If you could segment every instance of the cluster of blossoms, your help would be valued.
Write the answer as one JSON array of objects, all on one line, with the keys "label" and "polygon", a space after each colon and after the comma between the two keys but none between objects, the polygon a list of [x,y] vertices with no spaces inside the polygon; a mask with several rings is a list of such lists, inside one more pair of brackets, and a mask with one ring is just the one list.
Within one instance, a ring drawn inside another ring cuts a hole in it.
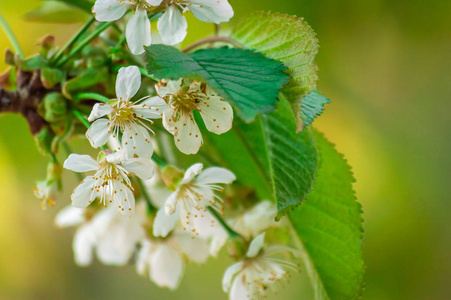
[{"label": "cluster of blossoms", "polygon": [[234,12],[227,0],[97,0],[93,8],[93,12],[97,20],[102,22],[115,21],[123,17],[129,8],[134,12],[128,21],[126,29],[126,38],[130,49],[133,54],[141,54],[145,51],[143,47],[151,45],[151,23],[149,18],[161,13],[163,14],[158,20],[157,26],[163,43],[169,45],[174,45],[182,42],[186,38],[188,24],[183,14],[190,10],[196,18],[204,22],[217,24],[228,21],[233,17]]},{"label": "cluster of blossoms", "polygon": [[[233,113],[232,106],[205,82],[186,78],[175,80],[162,79],[154,86],[141,88],[141,70],[134,65],[119,69],[115,88],[116,98],[94,105],[87,119],[91,124],[85,135],[93,148],[101,148],[96,160],[88,155],[70,154],[64,163],[64,168],[79,173],[91,172],[74,190],[71,196],[72,205],[65,208],[57,215],[55,222],[60,227],[77,226],[73,244],[75,260],[79,266],[89,266],[95,255],[103,264],[121,266],[133,261],[139,274],[146,275],[159,286],[174,289],[179,285],[186,261],[205,263],[210,256],[216,257],[223,246],[230,242],[232,255],[237,261],[225,271],[222,287],[232,300],[260,298],[278,280],[289,277],[288,270],[298,270],[298,266],[290,261],[287,256],[297,256],[298,251],[293,248],[278,246],[266,246],[265,241],[271,233],[268,229],[278,230],[286,225],[275,222],[276,206],[268,201],[261,201],[254,205],[239,205],[230,210],[230,217],[223,219],[227,201],[239,203],[244,199],[234,199],[233,186],[229,188],[231,196],[224,197],[225,188],[238,178],[230,171],[220,167],[204,167],[202,163],[195,163],[182,172],[157,157],[154,152],[163,153],[168,149],[177,149],[184,154],[197,154],[203,144],[201,130],[195,118],[198,114],[209,132],[219,135],[232,129]],[[126,38],[132,54],[141,54],[151,42],[150,17],[159,16],[158,27],[163,42],[170,45],[181,43],[187,34],[187,23],[183,14],[189,10],[201,21],[215,23],[227,22],[234,14],[227,0],[98,0],[92,9],[97,21],[115,21],[132,11],[126,27]],[[39,183],[35,192],[44,205],[53,205],[56,180],[49,178]],[[156,131],[164,128],[163,133],[174,137],[174,144],[163,145],[154,138]],[[133,100],[139,93],[147,96]],[[90,205],[97,201],[101,206]],[[283,257],[273,258],[283,253]]]}]

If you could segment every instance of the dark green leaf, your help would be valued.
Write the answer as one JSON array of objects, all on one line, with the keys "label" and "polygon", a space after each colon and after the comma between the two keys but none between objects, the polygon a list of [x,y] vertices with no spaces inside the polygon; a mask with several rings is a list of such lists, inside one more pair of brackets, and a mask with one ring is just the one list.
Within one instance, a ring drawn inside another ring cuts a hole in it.
[{"label": "dark green leaf", "polygon": [[307,126],[311,124],[317,116],[321,115],[324,109],[324,105],[330,103],[330,99],[329,99],[318,93],[316,89],[311,92],[302,100],[301,105],[301,118],[303,121],[303,127]]},{"label": "dark green leaf", "polygon": [[235,27],[231,34],[231,38],[248,48],[258,51],[264,54],[268,57],[282,62],[289,68],[285,71],[291,76],[290,82],[283,88],[282,92],[291,105],[297,119],[298,131],[302,129],[303,121],[301,118],[301,100],[316,87],[317,75],[317,67],[313,60],[318,52],[318,42],[314,32],[310,26],[301,18],[294,16],[276,13],[258,12],[243,18]]},{"label": "dark green leaf", "polygon": [[320,154],[320,166],[315,186],[302,205],[289,213],[289,217],[297,234],[302,242],[305,253],[305,264],[314,284],[316,300],[353,300],[359,298],[362,289],[364,270],[364,265],[361,250],[362,228],[361,205],[357,202],[352,186],[354,179],[350,168],[343,156],[337,152],[332,144],[326,140],[322,134],[312,131]]},{"label": "dark green leaf", "polygon": [[313,187],[317,169],[317,151],[310,131],[305,130],[300,133],[296,133],[296,125],[294,117],[287,101],[282,96],[278,108],[275,112],[268,115],[262,116],[263,132],[265,139],[266,150],[269,163],[269,169],[278,210],[277,219],[301,203]]},{"label": "dark green leaf", "polygon": [[188,77],[196,79],[203,79],[208,83],[222,96],[233,104],[239,116],[246,121],[252,121],[257,114],[270,112],[275,109],[279,91],[288,80],[288,76],[282,71],[286,68],[279,62],[267,58],[263,55],[250,50],[225,48],[200,50],[188,55],[183,53],[172,47],[161,45],[153,45],[146,48],[147,71],[157,78],[176,79],[183,77]]}]

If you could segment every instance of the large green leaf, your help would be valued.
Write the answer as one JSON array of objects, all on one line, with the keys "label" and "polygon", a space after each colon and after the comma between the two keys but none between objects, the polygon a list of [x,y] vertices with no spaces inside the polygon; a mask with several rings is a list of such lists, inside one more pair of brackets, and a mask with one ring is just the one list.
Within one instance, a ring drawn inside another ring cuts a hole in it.
[{"label": "large green leaf", "polygon": [[247,184],[255,187],[261,199],[268,194],[268,190],[272,191],[272,198],[277,201],[278,213],[277,219],[287,212],[300,204],[313,187],[317,168],[317,151],[310,130],[305,130],[300,133],[296,133],[296,126],[294,116],[286,99],[281,97],[277,110],[267,115],[259,116],[256,121],[251,124],[246,124],[242,122],[235,122],[233,131],[221,136],[209,135],[204,147],[209,147],[209,143],[213,144],[220,153],[227,166],[237,173],[238,178],[244,178]]},{"label": "large green leaf", "polygon": [[273,59],[280,61],[288,67],[287,72],[291,77],[290,82],[283,88],[282,92],[291,105],[297,119],[298,130],[302,129],[304,120],[301,119],[301,100],[316,87],[317,75],[317,68],[314,59],[318,51],[318,44],[315,33],[307,23],[301,18],[284,14],[263,12],[257,12],[243,18],[234,28],[231,34],[231,38],[248,48],[258,51]]},{"label": "large green leaf", "polygon": [[257,114],[273,111],[276,107],[278,92],[288,80],[288,75],[284,73],[285,67],[280,62],[270,59],[259,53],[250,50],[225,48],[200,50],[188,55],[181,52],[175,48],[163,45],[153,45],[146,48],[147,71],[159,79],[178,79],[182,77],[188,77],[196,79],[203,79],[213,87],[217,92],[234,105],[238,115],[246,121],[252,121]]},{"label": "large green leaf", "polygon": [[262,116],[262,124],[263,134],[265,138],[266,153],[269,164],[270,177],[272,181],[274,196],[277,201],[278,214],[277,219],[297,206],[301,203],[313,187],[317,169],[317,151],[310,130],[305,130],[300,133],[296,133],[296,125],[294,117],[287,101],[282,96],[278,108],[275,112],[268,115]]},{"label": "large green leaf", "polygon": [[320,166],[315,186],[302,205],[291,212],[289,217],[305,251],[305,263],[312,278],[315,288],[316,300],[351,300],[359,298],[362,289],[364,272],[364,265],[361,250],[362,228],[361,205],[357,202],[352,186],[354,179],[350,168],[343,156],[337,152],[332,144],[320,133],[312,131],[320,154]]}]

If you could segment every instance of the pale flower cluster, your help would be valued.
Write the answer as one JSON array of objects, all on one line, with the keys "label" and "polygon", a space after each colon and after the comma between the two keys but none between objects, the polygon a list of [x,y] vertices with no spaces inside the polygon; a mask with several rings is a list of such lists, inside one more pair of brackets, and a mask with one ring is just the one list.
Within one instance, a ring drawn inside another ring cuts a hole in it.
[{"label": "pale flower cluster", "polygon": [[[154,121],[161,119],[163,128],[173,137],[176,148],[184,154],[196,154],[204,143],[195,115],[199,114],[208,131],[219,135],[231,130],[233,121],[233,109],[220,95],[204,82],[182,78],[178,80],[160,80],[155,86],[155,96],[147,95],[153,91],[147,88],[143,97],[137,100],[132,99],[141,91],[141,71],[136,65],[119,69],[116,84],[116,98],[93,106],[87,121],[92,123],[85,135],[94,148],[102,148],[95,160],[89,155],[70,154],[64,163],[64,168],[79,173],[91,172],[74,190],[71,196],[72,206],[65,207],[57,216],[55,221],[58,227],[77,227],[73,242],[74,258],[79,266],[89,266],[95,255],[103,264],[119,266],[134,262],[138,274],[147,276],[158,286],[173,289],[178,288],[187,262],[205,263],[211,255],[215,257],[232,236],[240,238],[235,240],[245,252],[236,251],[235,257],[238,261],[227,269],[224,275],[223,288],[231,300],[252,299],[264,296],[273,283],[287,277],[287,270],[297,270],[297,266],[289,260],[272,257],[280,253],[297,254],[296,250],[286,247],[265,245],[265,232],[270,228],[281,227],[275,222],[276,208],[272,202],[263,201],[225,220],[221,216],[224,211],[225,187],[232,184],[237,178],[231,171],[218,167],[205,167],[200,163],[194,164],[184,172],[170,178],[172,184],[162,187],[162,177],[155,175],[162,172],[162,168],[155,170],[154,139]],[[212,23],[227,22],[234,14],[227,0],[97,0],[93,9],[97,21],[116,21],[132,11],[126,27],[126,38],[132,54],[141,54],[151,42],[150,17],[159,16],[157,28],[164,43],[172,45],[182,42],[187,35],[187,23],[183,14],[189,10],[201,21]],[[35,192],[44,205],[53,205],[54,191],[53,182],[39,182]],[[97,200],[100,206],[89,206]],[[135,180],[142,180],[138,189]]]},{"label": "pale flower cluster", "polygon": [[180,43],[184,40],[187,34],[188,25],[184,15],[188,11],[192,12],[195,17],[201,21],[209,23],[220,23],[229,21],[233,17],[234,12],[227,0],[97,0],[93,8],[93,12],[97,20],[103,22],[115,21],[123,17],[129,9],[133,12],[127,23],[126,30],[126,36],[127,42],[132,53],[136,55],[144,53],[144,46],[148,46],[152,43],[151,34],[151,24],[148,13],[154,15],[162,13],[162,17],[159,17],[157,27],[164,44],[173,45]]}]

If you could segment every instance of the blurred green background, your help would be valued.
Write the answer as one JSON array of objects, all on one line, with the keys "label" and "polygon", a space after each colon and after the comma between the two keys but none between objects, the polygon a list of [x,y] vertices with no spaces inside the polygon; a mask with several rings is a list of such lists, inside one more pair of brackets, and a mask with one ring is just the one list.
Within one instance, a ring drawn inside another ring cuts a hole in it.
[{"label": "blurred green background", "polygon": [[[303,16],[317,32],[321,47],[317,59],[320,70],[319,90],[333,100],[316,124],[348,159],[355,171],[357,195],[364,208],[365,229],[364,254],[367,267],[366,284],[363,299],[373,300],[390,299],[451,299],[451,229],[449,172],[451,165],[450,155],[451,41],[451,1],[371,0],[318,0],[314,1],[294,0],[277,1],[263,0],[230,1],[236,12],[236,18],[255,10],[269,10]],[[68,195],[75,184],[75,176],[65,175],[65,198],[60,199],[56,208],[42,211],[33,195],[32,188],[36,179],[44,179],[46,162],[37,152],[25,121],[18,115],[0,115],[0,184],[2,209],[0,215],[0,299],[205,299],[227,299],[221,288],[222,273],[230,262],[227,258],[214,260],[203,266],[189,265],[180,288],[175,293],[159,289],[147,279],[137,276],[133,266],[123,268],[107,267],[96,263],[90,268],[78,268],[73,264],[71,245],[73,230],[58,231],[53,225],[53,218],[58,209],[69,203]],[[58,44],[63,44],[80,25],[43,24],[26,22],[22,18],[23,14],[40,5],[36,0],[0,1],[0,11],[10,24],[27,54],[36,53],[38,40],[48,32],[56,36]],[[312,299],[310,289],[302,273],[271,299]],[[188,42],[210,33],[202,23],[190,18]],[[11,46],[4,34],[0,32],[0,52]],[[73,145],[79,152],[87,152],[90,146],[81,140]],[[0,61],[0,70],[5,70],[5,64]]]}]

